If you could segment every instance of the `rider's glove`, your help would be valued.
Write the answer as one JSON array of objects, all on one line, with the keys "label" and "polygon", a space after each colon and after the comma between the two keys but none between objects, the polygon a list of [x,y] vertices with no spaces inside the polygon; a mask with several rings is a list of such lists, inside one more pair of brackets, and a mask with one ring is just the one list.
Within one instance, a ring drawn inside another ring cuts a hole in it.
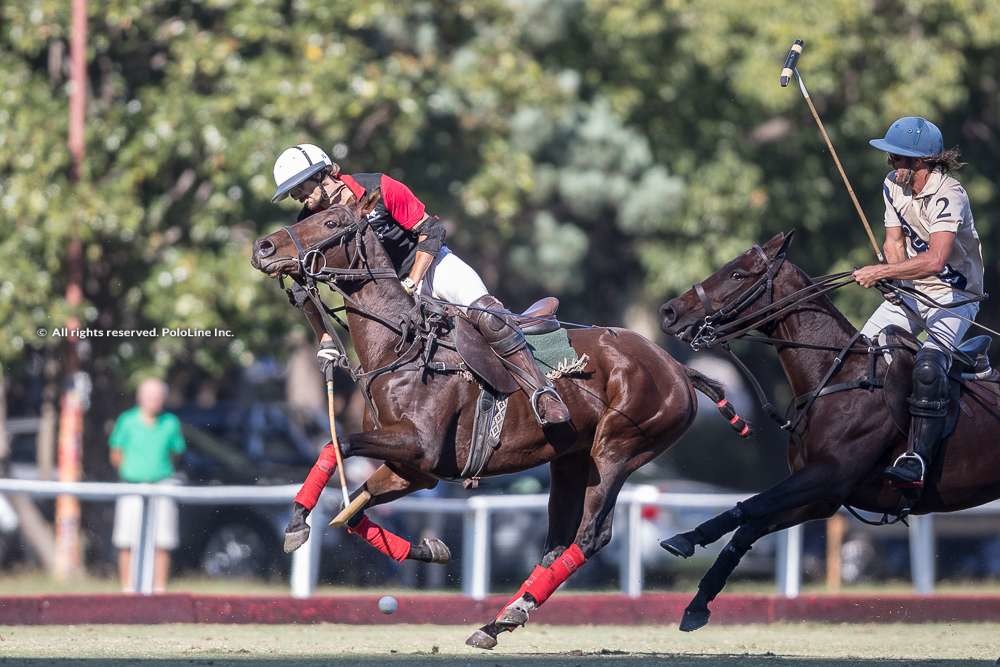
[{"label": "rider's glove", "polygon": [[332,340],[327,340],[322,343],[316,357],[319,361],[320,369],[327,378],[332,378],[332,371],[338,364],[341,355],[340,351],[336,348]]},{"label": "rider's glove", "polygon": [[416,285],[412,279],[409,276],[402,278],[401,283],[404,289],[408,295],[412,295],[416,289]]}]

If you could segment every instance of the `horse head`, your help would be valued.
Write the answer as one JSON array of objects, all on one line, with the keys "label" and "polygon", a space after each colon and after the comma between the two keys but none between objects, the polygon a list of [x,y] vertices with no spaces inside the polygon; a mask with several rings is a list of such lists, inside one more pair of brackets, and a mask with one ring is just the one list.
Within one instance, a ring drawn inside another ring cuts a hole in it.
[{"label": "horse head", "polygon": [[288,277],[298,280],[310,278],[320,280],[335,278],[341,273],[368,267],[363,237],[366,225],[366,215],[378,200],[379,192],[375,190],[356,203],[337,204],[259,239],[254,243],[251,258],[251,265],[271,277]]},{"label": "horse head", "polygon": [[783,261],[793,233],[777,234],[762,246],[756,244],[707,278],[679,296],[664,303],[660,308],[661,328],[666,334],[675,336],[691,344],[693,348],[708,347],[714,342],[716,330],[722,326],[745,318],[770,303],[773,293],[773,280]]}]

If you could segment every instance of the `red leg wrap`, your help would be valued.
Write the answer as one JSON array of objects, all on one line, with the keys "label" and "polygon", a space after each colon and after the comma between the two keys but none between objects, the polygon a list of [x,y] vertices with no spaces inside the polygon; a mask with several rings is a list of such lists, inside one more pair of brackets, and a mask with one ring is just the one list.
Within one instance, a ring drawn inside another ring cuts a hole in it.
[{"label": "red leg wrap", "polygon": [[311,469],[294,501],[311,511],[317,503],[320,495],[336,468],[336,454],[332,443],[328,443],[323,448],[316,462]]},{"label": "red leg wrap", "polygon": [[365,516],[355,527],[347,527],[348,532],[359,536],[379,551],[396,561],[404,561],[411,550],[411,542],[377,525]]},{"label": "red leg wrap", "polygon": [[540,607],[562,583],[587,560],[578,546],[574,543],[553,562],[546,571],[547,576],[539,576],[526,587],[524,592],[531,595]]}]

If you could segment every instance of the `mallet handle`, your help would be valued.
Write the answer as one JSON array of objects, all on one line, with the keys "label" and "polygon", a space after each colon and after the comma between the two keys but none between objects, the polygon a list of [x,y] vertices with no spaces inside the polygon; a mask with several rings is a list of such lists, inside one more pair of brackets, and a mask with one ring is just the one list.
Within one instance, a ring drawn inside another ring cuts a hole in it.
[{"label": "mallet handle", "polygon": [[829,150],[837,168],[866,232],[872,247],[879,262],[883,264],[885,260],[868,220],[857,198],[830,138],[810,97],[800,74],[796,69],[795,73],[798,79],[802,93],[813,117]]},{"label": "mallet handle", "polygon": [[785,87],[793,74],[796,76],[800,90],[827,146],[866,232],[879,263],[885,261],[868,220],[858,200],[825,127],[812,101],[801,75],[796,68],[804,47],[803,40],[795,39],[787,55],[782,68],[779,79],[780,86]]},{"label": "mallet handle", "polygon": [[326,383],[327,387],[328,407],[328,414],[330,426],[331,441],[334,446],[336,460],[345,508],[350,502],[349,495],[341,450],[336,431],[334,408],[334,385],[333,380],[328,378]]}]

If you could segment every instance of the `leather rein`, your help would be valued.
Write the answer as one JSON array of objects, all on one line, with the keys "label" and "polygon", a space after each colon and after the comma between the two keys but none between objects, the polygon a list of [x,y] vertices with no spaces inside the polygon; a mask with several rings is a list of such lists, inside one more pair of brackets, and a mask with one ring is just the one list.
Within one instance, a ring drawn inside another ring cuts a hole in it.
[{"label": "leather rein", "polygon": [[[837,347],[794,342],[766,336],[752,336],[747,334],[780,318],[810,301],[854,282],[851,271],[819,276],[810,284],[775,301],[773,297],[774,280],[785,260],[784,250],[771,259],[758,244],[752,248],[761,256],[767,265],[766,272],[741,294],[725,305],[716,308],[700,282],[692,287],[705,309],[705,316],[689,343],[693,350],[698,351],[718,345],[723,348],[750,383],[762,408],[781,429],[796,435],[797,427],[819,397],[843,391],[861,388],[869,390],[882,387],[882,382],[876,376],[877,355],[895,346],[875,346],[857,331],[844,347]],[[811,349],[836,352],[836,357],[816,388],[792,399],[783,414],[779,412],[753,373],[728,345],[735,338],[779,347]],[[832,385],[828,384],[851,353],[863,353],[869,356],[868,371],[866,377]],[[762,298],[767,299],[764,307],[752,313],[741,315],[744,311]],[[855,347],[860,339],[863,347]]]},{"label": "leather rein", "polygon": [[[399,280],[395,269],[369,266],[362,235],[369,223],[365,218],[358,222],[342,227],[330,236],[310,246],[306,247],[292,226],[283,227],[296,249],[301,279],[294,279],[290,287],[285,286],[283,277],[277,278],[291,303],[304,312],[306,301],[311,302],[320,316],[325,332],[331,337],[337,352],[335,364],[348,372],[352,380],[360,384],[366,401],[373,414],[375,423],[379,424],[378,413],[370,392],[371,383],[381,375],[403,369],[412,363],[414,371],[423,368],[440,372],[467,370],[464,365],[430,360],[437,346],[454,348],[449,342],[438,340],[438,330],[445,316],[442,310],[419,299],[411,312],[405,313],[395,321],[364,307],[348,295],[340,283],[376,281],[382,279]],[[336,313],[349,308],[381,324],[401,338],[395,348],[398,357],[388,364],[366,372],[359,364],[351,366],[345,346],[332,322],[333,318],[349,333],[348,325]],[[327,267],[325,251],[334,246],[348,242],[351,238],[355,239],[355,251],[347,268]],[[345,305],[334,310],[323,301],[318,289],[318,283],[324,283],[341,295]]]}]

